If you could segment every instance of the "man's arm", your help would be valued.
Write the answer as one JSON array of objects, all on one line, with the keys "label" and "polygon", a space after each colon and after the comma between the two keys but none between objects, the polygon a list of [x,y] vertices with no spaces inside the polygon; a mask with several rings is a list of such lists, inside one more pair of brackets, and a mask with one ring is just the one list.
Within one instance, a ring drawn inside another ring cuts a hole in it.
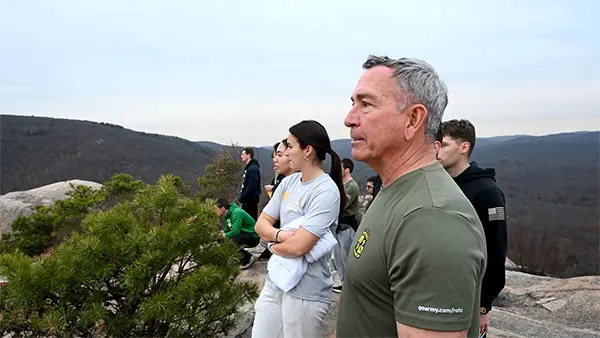
[{"label": "man's arm", "polygon": [[231,226],[229,231],[225,232],[225,236],[229,238],[234,237],[240,235],[242,226],[242,218],[239,212],[232,212],[231,217],[230,215]]},{"label": "man's arm", "polygon": [[469,327],[478,323],[471,323],[479,301],[478,286],[482,271],[485,267],[485,255],[482,236],[478,234],[470,223],[460,215],[438,208],[428,208],[415,211],[405,217],[400,226],[390,229],[384,240],[384,249],[392,291],[394,295],[394,306],[398,337],[466,337]]},{"label": "man's arm", "polygon": [[476,208],[484,229],[486,238],[488,262],[482,285],[481,302],[481,306],[491,310],[493,302],[505,286],[505,263],[507,252],[507,227],[505,209],[505,199],[503,194],[496,186],[479,193],[474,201],[474,207]]},{"label": "man's arm", "polygon": [[348,191],[346,191],[347,199],[347,203],[346,207],[350,205],[353,201],[358,199],[359,191],[358,185],[356,184],[351,184],[349,187]]}]

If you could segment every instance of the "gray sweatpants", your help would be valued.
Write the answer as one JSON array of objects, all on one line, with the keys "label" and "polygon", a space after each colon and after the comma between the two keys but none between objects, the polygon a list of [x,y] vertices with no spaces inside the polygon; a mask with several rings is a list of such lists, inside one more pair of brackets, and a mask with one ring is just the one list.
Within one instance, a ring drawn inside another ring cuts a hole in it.
[{"label": "gray sweatpants", "polygon": [[340,280],[343,284],[345,274],[346,266],[347,261],[351,246],[355,233],[355,232],[352,228],[348,227],[347,229],[340,232],[336,234],[336,238],[338,242],[337,246],[333,250],[335,266]]},{"label": "gray sweatpants", "polygon": [[251,338],[297,338],[320,337],[323,329],[322,325],[330,305],[323,302],[305,300],[291,296],[278,289],[273,289],[265,285],[260,295],[255,304],[255,315]]}]

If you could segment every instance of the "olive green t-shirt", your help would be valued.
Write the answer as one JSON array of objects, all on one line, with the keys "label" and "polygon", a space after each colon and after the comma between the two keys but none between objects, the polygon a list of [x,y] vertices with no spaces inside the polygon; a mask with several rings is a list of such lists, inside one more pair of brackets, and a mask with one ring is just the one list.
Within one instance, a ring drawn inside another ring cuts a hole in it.
[{"label": "olive green t-shirt", "polygon": [[338,337],[397,337],[396,321],[402,324],[423,329],[442,331],[457,331],[469,329],[468,337],[477,337],[479,329],[479,304],[481,285],[487,258],[483,228],[472,205],[438,162],[408,173],[383,188],[364,216],[355,236],[348,258],[343,292],[340,300],[336,332]]}]

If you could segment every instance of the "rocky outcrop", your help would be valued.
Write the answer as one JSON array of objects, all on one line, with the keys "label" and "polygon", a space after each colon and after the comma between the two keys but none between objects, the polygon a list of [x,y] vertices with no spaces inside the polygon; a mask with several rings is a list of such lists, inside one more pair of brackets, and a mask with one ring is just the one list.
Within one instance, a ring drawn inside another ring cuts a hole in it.
[{"label": "rocky outcrop", "polygon": [[102,185],[95,182],[80,180],[70,180],[68,181],[58,182],[30,190],[24,191],[11,192],[0,196],[0,234],[11,231],[10,226],[13,221],[20,215],[28,216],[33,212],[32,207],[36,205],[53,205],[57,200],[61,200],[67,197],[66,193],[71,190],[71,184],[78,185],[86,185],[98,190]]},{"label": "rocky outcrop", "polygon": [[[490,330],[487,337],[510,338],[535,337],[563,338],[564,337],[580,338],[600,337],[600,276],[591,276],[563,279],[553,278],[533,275],[511,270],[519,266],[507,259],[507,275],[506,286],[494,304],[494,308],[490,314]],[[253,304],[246,304],[237,315],[237,327],[227,337],[237,337],[250,338],[254,311]],[[242,272],[239,278],[246,280],[253,280],[263,286],[266,276],[266,261],[257,261],[251,269]],[[324,324],[322,338],[329,337],[335,329],[338,305],[340,294],[333,293],[333,302]],[[255,250],[254,255],[260,254],[260,250]]]}]

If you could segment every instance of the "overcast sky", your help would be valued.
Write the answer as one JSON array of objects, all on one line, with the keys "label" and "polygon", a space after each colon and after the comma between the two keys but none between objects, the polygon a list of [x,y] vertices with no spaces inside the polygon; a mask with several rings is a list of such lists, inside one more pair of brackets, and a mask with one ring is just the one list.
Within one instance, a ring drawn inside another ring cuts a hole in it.
[{"label": "overcast sky", "polygon": [[600,129],[600,1],[528,0],[483,1],[479,0],[359,1],[350,0],[238,1],[180,1],[54,0],[50,1],[2,0],[0,4],[0,113],[71,118],[115,123],[131,129],[179,136],[192,140],[209,140],[224,143],[231,141],[254,145],[268,145],[286,136],[288,127],[303,119],[317,119],[326,126],[332,138],[349,138],[349,130],[342,124],[350,104],[349,98],[362,71],[361,64],[369,54],[421,58],[433,64],[449,87],[451,99],[444,119],[465,117],[475,123],[480,137],[524,133],[537,135],[567,131]]}]

